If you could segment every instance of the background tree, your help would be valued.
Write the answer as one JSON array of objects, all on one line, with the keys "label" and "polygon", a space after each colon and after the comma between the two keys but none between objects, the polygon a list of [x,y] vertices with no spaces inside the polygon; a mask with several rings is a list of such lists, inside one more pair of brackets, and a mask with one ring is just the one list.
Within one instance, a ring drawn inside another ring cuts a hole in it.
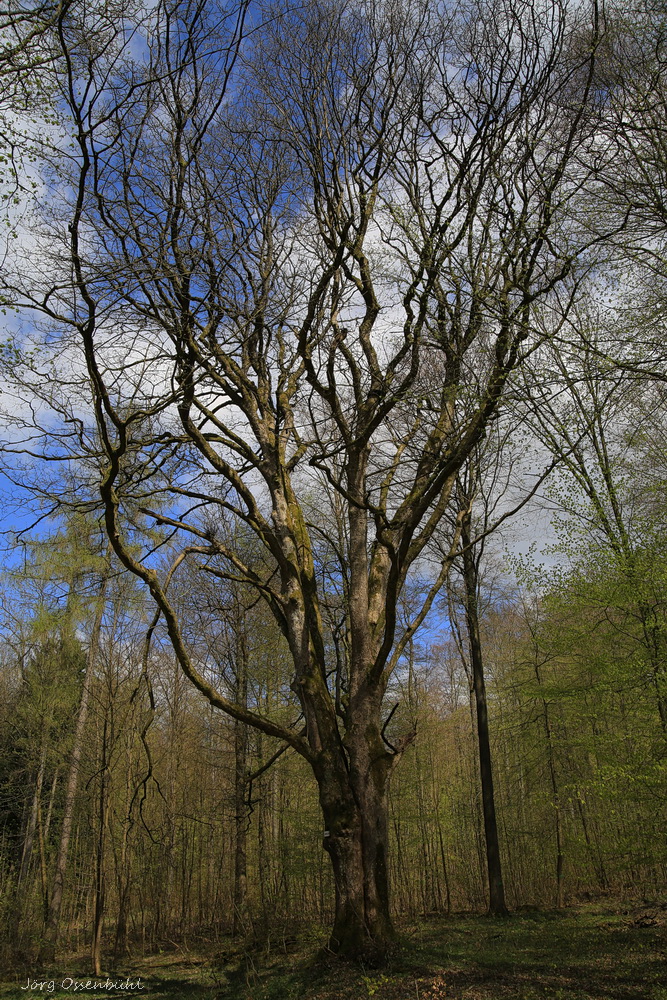
[{"label": "background tree", "polygon": [[[659,410],[650,415],[648,409],[661,397],[656,385],[601,360],[595,310],[584,310],[570,320],[583,328],[579,348],[573,345],[560,351],[544,350],[541,359],[549,374],[544,381],[533,380],[532,409],[528,419],[538,437],[558,461],[558,473],[546,493],[556,512],[555,523],[560,538],[554,548],[576,565],[581,547],[585,566],[594,550],[610,575],[624,581],[632,594],[636,626],[630,626],[642,647],[643,674],[650,679],[662,728],[666,723],[664,643],[661,601],[653,589],[652,578],[661,573],[661,517],[655,491],[665,469],[661,455],[662,421]],[[618,622],[620,636],[629,627],[628,619]],[[647,475],[647,448],[653,472]],[[647,569],[653,557],[656,561],[653,572]]]},{"label": "background tree", "polygon": [[[459,475],[456,494],[457,505],[461,511],[461,550],[460,554],[461,594],[456,594],[451,577],[448,581],[450,620],[458,640],[458,648],[467,673],[471,693],[475,702],[476,733],[478,749],[489,895],[489,912],[495,916],[507,916],[496,812],[483,650],[482,646],[480,605],[481,593],[480,568],[484,550],[484,538],[476,541],[473,514],[480,487],[480,471],[475,461],[478,455],[471,456],[466,468]],[[464,629],[461,629],[456,613],[456,598],[462,602]],[[488,503],[483,526],[488,527]]]}]

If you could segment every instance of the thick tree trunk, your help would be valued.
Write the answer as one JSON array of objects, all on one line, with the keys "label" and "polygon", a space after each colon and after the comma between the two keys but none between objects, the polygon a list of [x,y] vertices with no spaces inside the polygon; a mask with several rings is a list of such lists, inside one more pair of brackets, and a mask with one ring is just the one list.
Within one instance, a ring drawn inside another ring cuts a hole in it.
[{"label": "thick tree trunk", "polygon": [[[368,559],[368,523],[363,504],[369,449],[368,445],[351,455],[346,477],[349,493],[360,501],[349,509],[349,560],[348,627],[349,631],[348,698],[343,714],[345,737],[341,736],[329,694],[319,705],[308,690],[315,712],[316,726],[310,725],[307,714],[309,744],[319,750],[312,762],[318,786],[325,827],[323,845],[331,859],[335,882],[335,918],[329,946],[334,953],[371,964],[382,964],[393,945],[395,936],[390,913],[388,874],[388,777],[398,755],[389,753],[382,739],[381,711],[384,686],[378,665],[384,663],[381,648],[384,629],[377,626],[387,612],[386,597],[389,559],[387,554],[371,574]],[[324,647],[318,678],[326,678]],[[320,680],[323,696],[326,692],[326,680]]]},{"label": "thick tree trunk", "polygon": [[388,876],[388,814],[387,781],[393,757],[380,747],[378,756],[373,760],[365,737],[358,746],[349,749],[349,771],[337,754],[327,754],[315,769],[320,791],[320,802],[325,823],[323,847],[330,856],[335,880],[335,917],[329,944],[330,951],[347,958],[362,959],[370,964],[380,964],[392,949],[395,937],[390,911]]}]

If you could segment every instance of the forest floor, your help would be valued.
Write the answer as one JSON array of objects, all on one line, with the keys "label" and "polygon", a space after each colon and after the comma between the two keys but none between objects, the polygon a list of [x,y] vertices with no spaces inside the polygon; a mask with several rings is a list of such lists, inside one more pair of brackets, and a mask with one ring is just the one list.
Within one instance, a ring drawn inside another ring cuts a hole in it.
[{"label": "forest floor", "polygon": [[[478,916],[440,917],[404,925],[401,929],[401,949],[382,971],[346,965],[318,953],[314,941],[275,942],[268,948],[203,955],[180,950],[127,961],[121,977],[140,978],[141,991],[95,990],[70,985],[86,983],[85,966],[73,959],[71,969],[49,977],[33,977],[31,986],[27,973],[0,987],[0,1000],[51,996],[61,998],[75,995],[88,997],[139,996],[144,1000],[385,1000],[667,1000],[667,906],[615,908],[587,905],[554,912],[521,912],[501,921]],[[118,981],[119,969],[109,975]]]}]

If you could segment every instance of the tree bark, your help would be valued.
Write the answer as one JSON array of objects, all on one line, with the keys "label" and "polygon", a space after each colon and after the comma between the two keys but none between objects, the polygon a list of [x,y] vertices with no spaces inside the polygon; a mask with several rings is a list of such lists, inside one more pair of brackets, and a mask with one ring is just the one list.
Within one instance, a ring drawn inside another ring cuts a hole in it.
[{"label": "tree bark", "polygon": [[382,746],[379,729],[370,719],[366,733],[355,733],[348,742],[349,772],[341,755],[330,752],[322,753],[314,766],[325,825],[323,846],[331,858],[335,883],[335,913],[329,948],[333,953],[379,965],[384,960],[394,944],[395,934],[390,911],[388,876],[388,813],[387,782],[393,758]]},{"label": "tree bark", "polygon": [[[248,775],[248,727],[235,719],[234,724],[234,741],[235,773],[234,796],[235,800],[234,888],[232,932],[234,936],[247,931],[247,847],[248,813],[247,799],[248,793],[247,781]],[[246,709],[248,704],[248,664],[245,617],[241,612],[237,626],[236,659],[235,666],[236,684],[236,701]]]},{"label": "tree bark", "polygon": [[44,961],[52,961],[57,950],[60,927],[60,917],[74,813],[74,807],[77,793],[85,730],[87,721],[90,696],[104,611],[108,572],[107,568],[100,583],[95,609],[95,613],[86,662],[86,669],[81,694],[65,795],[65,799],[57,858],[43,941],[40,951],[40,958]]},{"label": "tree bark", "polygon": [[[554,754],[552,729],[548,702],[545,696],[541,693],[542,714],[548,754],[548,764],[552,797],[552,805],[554,812],[554,819],[556,850],[556,868],[555,873],[556,885],[555,904],[557,908],[562,908],[564,900],[563,879],[564,857],[564,851],[562,831],[560,796]],[[537,655],[537,650],[535,650],[534,670],[538,686],[542,690],[542,680]]]},{"label": "tree bark", "polygon": [[43,785],[46,767],[46,746],[48,726],[43,722],[39,764],[35,780],[35,786],[30,811],[25,823],[25,828],[17,877],[14,889],[15,896],[13,904],[10,909],[9,939],[18,946],[20,934],[20,928],[24,910],[23,901],[25,894],[24,883],[29,873],[34,844],[35,835],[37,831]]},{"label": "tree bark", "polygon": [[471,544],[470,515],[466,514],[462,522],[461,538],[463,549],[463,573],[465,592],[465,608],[476,710],[477,732],[486,850],[487,869],[489,889],[489,913],[494,916],[504,916],[508,913],[505,899],[496,815],[487,703],[484,672],[484,666],[479,624],[478,593],[478,572],[474,552]]},{"label": "tree bark", "polygon": [[108,735],[108,721],[105,715],[103,725],[99,785],[97,842],[95,857],[95,893],[94,914],[91,945],[91,957],[95,976],[101,975],[102,938],[103,933],[106,887],[106,876],[104,860],[106,844],[108,777],[107,741]]}]

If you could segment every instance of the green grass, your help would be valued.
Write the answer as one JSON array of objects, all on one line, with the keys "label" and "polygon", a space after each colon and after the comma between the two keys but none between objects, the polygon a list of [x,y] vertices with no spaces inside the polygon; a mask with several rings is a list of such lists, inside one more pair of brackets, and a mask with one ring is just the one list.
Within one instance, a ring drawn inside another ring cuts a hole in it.
[{"label": "green grass", "polygon": [[[141,978],[144,990],[130,994],[149,1000],[377,1000],[667,1000],[667,911],[658,908],[618,912],[581,907],[556,913],[535,912],[515,915],[503,921],[480,917],[437,918],[401,927],[401,947],[384,970],[365,969],[345,964],[317,953],[312,941],[303,941],[288,953],[285,948],[244,951],[236,947],[217,957],[170,953],[126,962],[121,975]],[[0,1000],[43,997],[110,997],[119,993],[61,990],[57,985],[66,974],[84,979],[85,963],[75,963],[53,975],[54,992],[19,989],[28,982],[18,974],[14,983],[0,986]]]}]

